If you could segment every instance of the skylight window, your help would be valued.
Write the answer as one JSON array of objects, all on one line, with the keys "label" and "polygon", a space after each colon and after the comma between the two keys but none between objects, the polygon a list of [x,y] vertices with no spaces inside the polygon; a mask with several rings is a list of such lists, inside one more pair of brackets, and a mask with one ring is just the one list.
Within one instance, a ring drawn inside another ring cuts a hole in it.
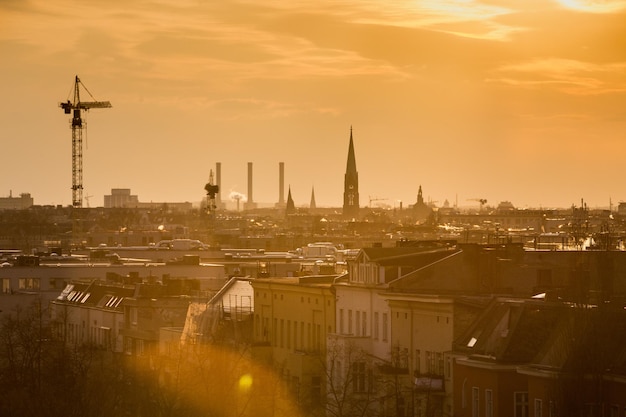
[{"label": "skylight window", "polygon": [[477,341],[477,339],[473,337],[472,337],[468,343],[467,342],[467,347],[473,348]]}]

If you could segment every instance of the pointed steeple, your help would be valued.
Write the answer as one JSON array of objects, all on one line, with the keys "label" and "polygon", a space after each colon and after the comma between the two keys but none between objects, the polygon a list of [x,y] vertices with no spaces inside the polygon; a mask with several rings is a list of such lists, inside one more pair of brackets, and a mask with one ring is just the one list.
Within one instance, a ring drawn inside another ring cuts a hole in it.
[{"label": "pointed steeple", "polygon": [[353,137],[352,126],[350,128],[350,137],[347,162],[346,171],[344,179],[344,192],[343,215],[347,217],[354,218],[358,217],[359,213],[359,203],[358,180],[358,172],[356,168],[356,162]]},{"label": "pointed steeple", "polygon": [[348,155],[346,171],[346,174],[351,173],[357,175],[356,163],[354,147],[353,138],[352,125],[350,128],[350,135]]},{"label": "pointed steeple", "polygon": [[417,204],[423,205],[424,203],[423,199],[422,188],[420,184],[417,197]]},{"label": "pointed steeple", "polygon": [[290,186],[289,187],[285,213],[286,215],[293,214],[296,212],[295,206],[294,202],[292,198]]},{"label": "pointed steeple", "polygon": [[313,211],[316,209],[316,205],[315,198],[314,187],[312,187],[311,197],[310,206],[310,210]]}]

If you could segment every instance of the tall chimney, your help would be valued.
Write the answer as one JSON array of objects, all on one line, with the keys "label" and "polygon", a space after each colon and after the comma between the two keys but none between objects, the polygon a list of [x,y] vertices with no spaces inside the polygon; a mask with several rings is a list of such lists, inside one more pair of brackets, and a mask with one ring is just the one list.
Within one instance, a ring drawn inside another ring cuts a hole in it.
[{"label": "tall chimney", "polygon": [[248,191],[247,200],[243,207],[246,209],[252,209],[256,208],[256,204],[254,203],[253,196],[253,169],[252,162],[248,162],[247,166],[248,168]]},{"label": "tall chimney", "polygon": [[221,196],[222,187],[221,186],[221,162],[216,162],[216,178],[215,176],[216,185],[220,188],[217,188],[221,191],[217,193],[216,198],[216,203],[215,203],[217,207],[218,208],[222,209],[223,207]]},{"label": "tall chimney", "polygon": [[283,207],[285,206],[284,193],[284,162],[279,162],[279,200],[277,206],[279,207]]},{"label": "tall chimney", "polygon": [[253,167],[252,162],[248,162],[248,193],[247,198],[248,202],[252,203],[253,201],[253,183],[252,185],[253,177]]}]

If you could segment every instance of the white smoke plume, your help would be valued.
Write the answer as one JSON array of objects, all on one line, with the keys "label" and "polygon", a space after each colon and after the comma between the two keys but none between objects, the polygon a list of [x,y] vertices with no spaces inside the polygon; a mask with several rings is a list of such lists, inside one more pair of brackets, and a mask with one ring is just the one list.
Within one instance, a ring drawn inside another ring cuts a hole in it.
[{"label": "white smoke plume", "polygon": [[229,194],[229,199],[233,201],[236,201],[247,202],[247,196],[239,192],[235,191],[231,191]]}]

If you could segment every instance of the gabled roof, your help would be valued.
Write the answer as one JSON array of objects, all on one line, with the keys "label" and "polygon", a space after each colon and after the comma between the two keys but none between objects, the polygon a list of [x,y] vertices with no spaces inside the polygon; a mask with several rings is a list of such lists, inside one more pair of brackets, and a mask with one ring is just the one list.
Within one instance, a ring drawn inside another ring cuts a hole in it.
[{"label": "gabled roof", "polygon": [[425,266],[439,259],[441,259],[458,250],[454,248],[426,248],[404,247],[372,247],[370,248],[363,248],[357,257],[357,260],[362,260],[377,263],[381,265],[406,265],[417,266],[421,265]]},{"label": "gabled roof", "polygon": [[207,304],[212,305],[220,302],[222,298],[228,291],[231,288],[238,282],[244,281],[247,282],[251,282],[253,278],[247,277],[233,277],[223,285],[223,287],[209,300]]}]

